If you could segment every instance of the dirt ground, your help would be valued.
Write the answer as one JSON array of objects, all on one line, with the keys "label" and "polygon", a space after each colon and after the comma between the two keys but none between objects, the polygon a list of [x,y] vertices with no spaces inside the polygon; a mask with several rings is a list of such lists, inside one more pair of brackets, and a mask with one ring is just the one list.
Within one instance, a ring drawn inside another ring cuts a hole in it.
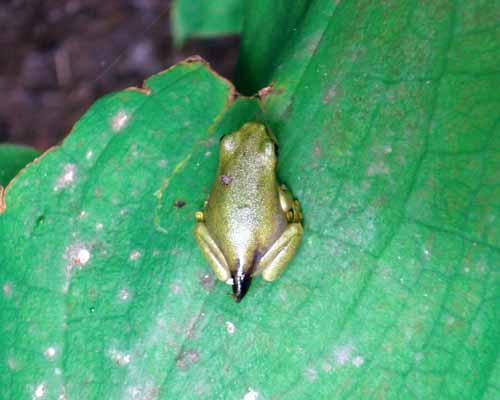
[{"label": "dirt ground", "polygon": [[0,90],[2,97],[0,104],[0,142],[27,144],[43,150],[61,141],[75,123],[95,100],[105,94],[131,86],[140,86],[145,78],[168,67],[185,58],[197,54],[208,60],[214,69],[226,77],[231,78],[236,64],[239,41],[236,37],[211,40],[192,40],[180,50],[174,49],[170,28],[170,0],[2,0],[0,4]]}]

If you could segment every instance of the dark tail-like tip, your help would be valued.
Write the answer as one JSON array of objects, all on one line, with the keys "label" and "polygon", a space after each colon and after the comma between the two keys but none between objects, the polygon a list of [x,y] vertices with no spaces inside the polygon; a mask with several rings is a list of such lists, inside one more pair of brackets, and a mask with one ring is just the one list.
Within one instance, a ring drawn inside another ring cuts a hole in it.
[{"label": "dark tail-like tip", "polygon": [[233,287],[233,297],[236,302],[240,302],[247,292],[250,286],[252,277],[250,273],[245,273],[240,271],[236,271],[238,272],[232,274],[233,282],[232,289]]}]

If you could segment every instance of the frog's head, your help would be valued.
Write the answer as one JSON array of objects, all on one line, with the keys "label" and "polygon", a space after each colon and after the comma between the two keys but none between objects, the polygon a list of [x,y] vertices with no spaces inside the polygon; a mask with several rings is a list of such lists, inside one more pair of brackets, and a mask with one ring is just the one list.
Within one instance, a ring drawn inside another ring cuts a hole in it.
[{"label": "frog's head", "polygon": [[277,142],[274,136],[265,125],[257,122],[247,122],[239,130],[224,136],[221,138],[220,155],[220,159],[223,164],[229,164],[233,165],[247,162],[251,165],[257,165],[263,167],[269,167],[273,170],[276,165],[278,152],[278,147]]}]

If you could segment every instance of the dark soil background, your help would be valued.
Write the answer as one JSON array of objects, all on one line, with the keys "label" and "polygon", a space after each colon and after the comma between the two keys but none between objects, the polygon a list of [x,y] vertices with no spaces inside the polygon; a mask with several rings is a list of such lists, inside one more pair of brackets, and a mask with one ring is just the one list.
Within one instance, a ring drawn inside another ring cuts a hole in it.
[{"label": "dark soil background", "polygon": [[181,50],[174,49],[170,26],[170,0],[0,0],[0,91],[2,98],[0,105],[0,142],[25,144],[43,150],[60,142],[76,122],[96,99],[108,93],[132,86],[141,86],[144,79],[192,55],[198,54],[210,62],[211,66],[222,75],[231,79],[236,62],[239,43],[237,38],[190,40]]}]

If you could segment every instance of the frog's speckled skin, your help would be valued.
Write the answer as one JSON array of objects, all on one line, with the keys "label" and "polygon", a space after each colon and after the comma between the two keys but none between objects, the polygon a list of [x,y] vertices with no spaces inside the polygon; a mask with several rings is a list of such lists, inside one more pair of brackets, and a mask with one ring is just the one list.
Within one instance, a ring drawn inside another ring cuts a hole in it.
[{"label": "frog's speckled skin", "polygon": [[255,122],[245,123],[241,129],[226,136],[221,140],[218,173],[204,211],[197,213],[198,222],[195,228],[195,236],[205,256],[219,279],[233,285],[234,298],[237,302],[244,296],[249,286],[251,277],[262,273],[264,279],[271,281],[277,278],[295,253],[303,234],[299,205],[283,185],[279,185],[276,176],[276,141],[264,125]]}]

